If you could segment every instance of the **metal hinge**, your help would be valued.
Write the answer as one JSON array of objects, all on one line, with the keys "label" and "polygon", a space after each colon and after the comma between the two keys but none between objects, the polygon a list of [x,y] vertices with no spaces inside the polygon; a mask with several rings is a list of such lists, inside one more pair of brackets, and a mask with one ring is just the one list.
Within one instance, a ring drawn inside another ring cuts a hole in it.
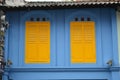
[{"label": "metal hinge", "polygon": [[8,59],[6,63],[6,64],[9,68],[11,64],[12,66],[12,61]]}]

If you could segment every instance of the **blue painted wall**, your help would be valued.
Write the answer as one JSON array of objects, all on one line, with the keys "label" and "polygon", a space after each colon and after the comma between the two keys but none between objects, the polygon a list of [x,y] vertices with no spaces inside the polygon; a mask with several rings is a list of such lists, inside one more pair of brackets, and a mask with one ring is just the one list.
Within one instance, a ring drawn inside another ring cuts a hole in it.
[{"label": "blue painted wall", "polygon": [[[65,79],[69,80],[71,79],[76,80],[74,79],[85,80],[120,80],[119,76],[118,57],[118,48],[117,37],[116,14],[115,9],[109,8],[84,8],[79,9],[70,9],[50,10],[41,10],[21,11],[8,11],[7,13],[7,17],[10,23],[10,27],[7,32],[6,35],[6,54],[5,56],[6,60],[11,60],[13,64],[9,67],[6,67],[6,74],[8,75],[4,75],[4,79],[2,80],[7,80],[8,78],[7,76],[9,75],[9,78],[14,80],[46,80],[50,79],[55,80],[60,79]],[[46,17],[50,20],[51,24],[51,60],[50,64],[25,64],[24,59],[24,55],[25,55],[24,51],[25,39],[25,21],[29,20],[30,18],[31,17]],[[86,18],[89,17],[96,23],[96,48],[97,60],[96,64],[71,64],[70,61],[70,22],[76,17],[82,17],[82,16]],[[106,64],[109,60],[113,60],[113,65],[114,66],[110,67]]]}]

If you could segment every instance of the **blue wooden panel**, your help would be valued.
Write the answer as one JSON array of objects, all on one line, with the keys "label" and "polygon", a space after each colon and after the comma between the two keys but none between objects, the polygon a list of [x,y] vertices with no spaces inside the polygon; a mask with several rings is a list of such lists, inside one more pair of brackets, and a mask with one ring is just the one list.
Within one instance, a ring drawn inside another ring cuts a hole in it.
[{"label": "blue wooden panel", "polygon": [[[6,58],[11,60],[13,63],[12,67],[52,67],[54,68],[59,67],[63,68],[74,67],[100,67],[107,66],[106,62],[114,57],[111,56],[115,55],[114,58],[117,57],[117,51],[115,49],[117,48],[116,37],[112,35],[116,35],[116,30],[114,27],[116,23],[115,22],[115,18],[111,17],[111,14],[116,14],[111,11],[113,11],[114,10],[107,8],[103,9],[101,8],[89,9],[85,8],[87,9],[81,9],[61,10],[57,10],[39,11],[32,11],[28,12],[24,11],[14,12],[9,12],[8,15],[8,19],[13,19],[11,20],[10,21],[10,27],[6,36],[7,38],[6,37],[6,51],[8,55],[6,55]],[[25,21],[30,19],[30,17],[35,17],[36,19],[39,15],[39,17],[43,17],[47,16],[50,19],[51,23],[51,61],[50,65],[42,65],[38,64],[32,65],[34,64],[29,64],[29,65],[24,63],[24,57],[25,35]],[[85,18],[90,17],[91,17],[92,20],[95,21],[96,25],[96,39],[97,63],[95,64],[76,64],[74,65],[70,63],[70,21],[72,21],[74,17],[82,17],[84,16]],[[117,64],[117,58],[116,60],[114,59],[115,64]],[[111,19],[113,23],[111,24]],[[114,41],[114,46],[112,46]],[[112,54],[115,52],[116,54]],[[109,14],[111,12],[112,12],[113,13]],[[8,38],[10,39],[7,40],[7,39]],[[114,31],[111,30],[113,29]],[[113,24],[113,28],[112,26]],[[8,45],[8,49],[7,47]],[[14,16],[15,15],[17,16]]]},{"label": "blue wooden panel", "polygon": [[[110,80],[111,78],[109,74],[110,73],[102,72],[66,72],[60,73],[62,72],[23,72],[25,73],[19,72],[14,72],[12,73],[11,74],[11,79],[16,80],[56,80],[54,79],[59,80],[63,80],[61,79],[66,80],[70,80],[68,79],[77,80],[83,80],[81,79],[86,80]],[[98,75],[100,76],[97,76]]]},{"label": "blue wooden panel", "polygon": [[[55,43],[56,45],[55,40],[55,36],[56,38],[55,34],[56,36],[55,31],[55,26],[53,22],[54,17],[52,17],[52,14],[48,14],[48,12],[40,11],[32,11],[34,12],[25,13],[25,14],[23,17],[22,13],[23,15],[24,13],[21,12],[20,14],[21,14],[21,20],[20,25],[21,23],[20,28],[20,34],[21,32],[20,37],[21,42],[19,42],[20,51],[19,55],[21,55],[20,59],[19,60],[20,66],[23,67],[50,67],[55,66],[56,60],[55,61],[56,56],[55,58],[56,54],[56,47]],[[24,54],[25,48],[25,22],[26,20],[30,20],[30,17],[35,17],[33,18],[41,17],[39,18],[45,17],[49,18],[49,19],[51,26],[50,25],[51,29],[51,31],[50,29],[51,33],[50,36],[51,34],[50,43],[51,43],[50,48],[50,57],[51,59],[50,64],[25,64],[24,59],[25,52]]]},{"label": "blue wooden panel", "polygon": [[112,27],[110,23],[111,23],[111,19],[110,21],[111,17],[111,15],[105,14],[103,13],[110,13],[110,10],[108,9],[103,9],[102,8],[101,13],[102,17],[101,15],[102,21],[101,27],[102,31],[102,46],[103,60],[102,58],[103,62],[103,65],[106,66],[108,65],[106,64],[107,62],[108,61],[112,59],[112,44],[109,43],[112,43]]},{"label": "blue wooden panel", "polygon": [[[101,36],[101,27],[100,23],[101,25],[100,18],[100,9],[95,10],[97,9],[90,9],[92,10],[88,9],[90,10],[86,9],[82,9],[80,10],[66,10],[65,16],[66,14],[65,21],[66,19],[65,29],[66,33],[65,31],[65,41],[66,45],[65,48],[66,62],[67,66],[72,67],[95,67],[100,66],[98,67],[102,66],[102,50],[101,43],[102,45]],[[86,19],[88,17],[92,18],[90,19],[96,22],[95,23],[96,25],[95,26],[96,30],[95,28],[96,32],[96,49],[97,53],[96,51],[97,55],[96,53],[97,59],[97,60],[96,64],[71,64],[70,59],[70,53],[71,55],[70,50],[70,23],[73,19],[74,18],[77,17],[79,18],[84,17]]]},{"label": "blue wooden panel", "polygon": [[[6,49],[5,47],[6,52],[5,50],[6,53],[5,58],[6,56],[6,61],[9,60],[10,60],[14,63],[10,66],[12,67],[13,66],[18,66],[19,64],[18,60],[19,62],[19,54],[18,56],[19,52],[19,41],[20,43],[19,38],[19,28],[18,28],[20,24],[19,23],[19,12],[11,12],[13,13],[9,12],[8,17],[9,15],[8,19],[10,23],[9,29],[8,30],[6,34],[6,39],[5,37],[6,41],[5,43]],[[15,15],[17,16],[14,16]]]},{"label": "blue wooden panel", "polygon": [[118,43],[117,30],[117,23],[116,14],[116,10],[112,9],[111,10],[111,14],[112,22],[111,20],[112,24],[111,22],[112,28],[112,40],[113,46],[112,44],[113,48],[113,57],[112,55],[113,60],[113,64],[114,66],[118,66],[119,64],[119,59],[118,55],[119,57],[118,48]]},{"label": "blue wooden panel", "polygon": [[[114,63],[113,66],[118,66],[118,62],[117,41],[116,25],[115,10],[110,8],[96,8],[92,9],[88,8],[83,8],[85,9],[74,9],[48,10],[28,11],[8,12],[8,19],[10,22],[10,27],[6,34],[6,38],[5,47],[6,53],[5,57],[7,61],[9,59],[11,60],[13,64],[8,68],[9,75],[11,79],[16,80],[113,80],[119,80],[119,74],[118,69],[113,70],[107,66],[106,62],[112,58]],[[38,16],[40,17],[44,17],[46,16],[50,19],[51,23],[51,62],[49,65],[41,64],[25,64],[24,61],[25,38],[25,21],[29,19],[31,16],[37,18]],[[70,20],[71,22],[75,16],[80,17],[84,16],[85,18],[90,17],[96,24],[96,39],[97,63],[95,64],[71,64],[70,59]],[[7,76],[5,74],[4,76],[4,80],[7,80]],[[44,68],[47,71],[40,71]],[[72,70],[76,68],[76,71]],[[13,70],[11,69],[17,69],[15,70],[11,71]],[[71,68],[68,70],[66,69]],[[117,71],[115,72],[112,71]]]},{"label": "blue wooden panel", "polygon": [[56,57],[57,65],[56,66],[60,67],[64,67],[65,65],[65,55],[64,57],[65,53],[65,38],[64,40],[65,36],[65,29],[63,28],[65,28],[64,24],[65,26],[64,12],[63,10],[56,10],[55,15],[56,13],[55,17],[56,15],[56,24],[55,22],[56,26],[56,47],[57,45],[56,53]]}]

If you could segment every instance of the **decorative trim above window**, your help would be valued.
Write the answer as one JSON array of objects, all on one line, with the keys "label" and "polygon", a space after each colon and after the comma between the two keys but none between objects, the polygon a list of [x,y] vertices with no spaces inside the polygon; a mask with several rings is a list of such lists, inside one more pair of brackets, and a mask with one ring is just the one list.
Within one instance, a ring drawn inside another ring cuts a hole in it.
[{"label": "decorative trim above window", "polygon": [[82,17],[78,18],[80,17],[76,17],[75,16],[74,21],[91,21],[91,18],[90,17],[84,18],[86,17]]},{"label": "decorative trim above window", "polygon": [[45,17],[39,17],[35,18],[31,17],[30,20],[31,21],[49,21],[49,18]]}]

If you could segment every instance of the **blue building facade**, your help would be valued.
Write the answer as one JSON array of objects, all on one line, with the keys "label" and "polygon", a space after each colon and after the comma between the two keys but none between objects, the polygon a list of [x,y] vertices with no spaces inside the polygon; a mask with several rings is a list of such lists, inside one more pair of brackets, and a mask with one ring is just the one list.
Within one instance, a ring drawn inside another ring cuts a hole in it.
[{"label": "blue building facade", "polygon": [[[5,37],[5,61],[9,61],[13,64],[5,66],[5,71],[3,74],[3,80],[120,80],[119,56],[118,49],[117,27],[116,14],[116,9],[112,7],[102,7],[90,8],[86,7],[88,8],[75,8],[67,9],[69,8],[64,8],[58,9],[60,8],[54,9],[41,9],[21,10],[12,10],[6,11],[7,20],[9,23],[9,27],[6,32]],[[26,46],[25,48],[26,42],[26,22],[28,21],[34,21],[32,22],[39,21],[45,21],[50,23],[50,54],[49,59],[50,57],[50,62],[48,63],[35,63],[33,59],[31,58],[33,61],[32,63],[26,62],[25,63],[26,58],[25,54]],[[73,63],[71,61],[71,31],[71,22],[90,22],[88,21],[96,23],[95,24],[95,40],[96,42],[95,47],[96,55],[95,59],[95,63],[89,62],[83,63],[85,62]]]}]

